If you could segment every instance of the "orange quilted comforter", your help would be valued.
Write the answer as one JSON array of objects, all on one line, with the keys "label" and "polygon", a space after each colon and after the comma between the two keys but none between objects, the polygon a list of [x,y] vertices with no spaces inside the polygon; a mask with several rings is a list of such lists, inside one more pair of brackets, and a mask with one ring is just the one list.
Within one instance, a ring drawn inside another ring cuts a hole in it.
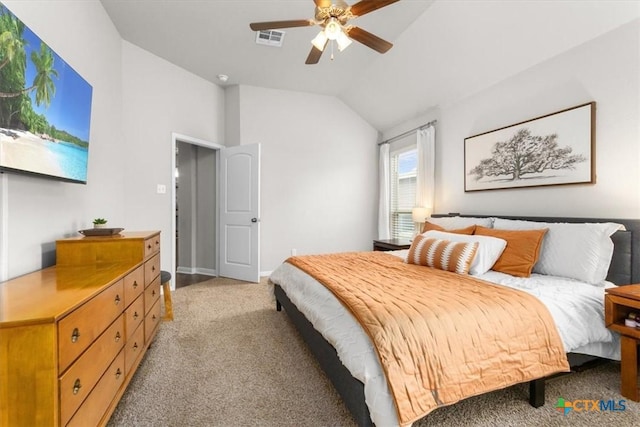
[{"label": "orange quilted comforter", "polygon": [[544,305],[532,295],[471,277],[406,263],[397,257],[380,251],[292,257],[286,261],[306,272],[328,288],[358,320],[374,344],[395,402],[400,424],[407,425],[423,417],[437,407],[451,404],[465,398],[568,370],[568,364],[561,340],[550,314]]}]

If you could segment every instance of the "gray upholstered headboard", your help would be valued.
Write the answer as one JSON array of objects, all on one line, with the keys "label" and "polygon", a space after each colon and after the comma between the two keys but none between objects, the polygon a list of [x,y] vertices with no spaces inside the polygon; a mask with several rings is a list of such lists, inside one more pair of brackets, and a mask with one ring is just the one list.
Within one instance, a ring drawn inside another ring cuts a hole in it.
[{"label": "gray upholstered headboard", "polygon": [[471,217],[498,217],[508,219],[523,220],[543,222],[560,222],[573,223],[596,222],[613,222],[625,225],[626,231],[618,231],[611,237],[614,244],[614,251],[607,278],[610,281],[618,285],[635,284],[640,282],[640,220],[636,219],[629,220],[625,219],[595,218],[553,217],[537,217],[515,216],[491,215],[479,215],[450,213],[448,214],[433,214],[434,217],[458,216]]}]

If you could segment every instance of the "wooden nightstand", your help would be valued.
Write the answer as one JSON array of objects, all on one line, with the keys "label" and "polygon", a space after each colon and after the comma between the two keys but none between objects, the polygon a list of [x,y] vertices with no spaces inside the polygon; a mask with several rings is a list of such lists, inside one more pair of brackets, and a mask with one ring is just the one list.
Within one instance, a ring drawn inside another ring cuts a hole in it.
[{"label": "wooden nightstand", "polygon": [[380,240],[373,240],[373,251],[385,251],[396,250],[409,249],[411,244],[410,240],[402,239],[384,239]]},{"label": "wooden nightstand", "polygon": [[631,327],[625,325],[625,320],[630,312],[636,312],[640,314],[640,284],[628,285],[607,289],[605,297],[605,321],[607,328],[620,333],[621,349],[621,394],[628,399],[639,402],[640,398],[637,381],[638,377],[638,345],[640,342],[640,329]]}]

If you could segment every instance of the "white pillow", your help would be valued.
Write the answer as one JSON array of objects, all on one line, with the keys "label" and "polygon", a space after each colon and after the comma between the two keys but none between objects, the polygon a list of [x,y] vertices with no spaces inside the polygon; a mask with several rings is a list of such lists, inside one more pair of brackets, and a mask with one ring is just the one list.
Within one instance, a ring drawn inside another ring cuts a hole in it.
[{"label": "white pillow", "polygon": [[471,235],[465,235],[454,233],[450,233],[434,230],[430,230],[421,235],[431,238],[446,240],[456,242],[477,242],[478,246],[476,253],[469,270],[469,275],[480,275],[486,273],[493,266],[504,250],[506,246],[506,240],[489,236]]},{"label": "white pillow", "polygon": [[534,273],[571,278],[595,285],[603,285],[607,275],[613,252],[614,246],[610,236],[618,230],[624,230],[624,225],[613,223],[550,223],[494,218],[494,225],[495,229],[515,230],[548,228],[543,240],[538,261],[533,268]]},{"label": "white pillow", "polygon": [[435,224],[444,228],[448,230],[456,229],[460,229],[468,227],[472,225],[479,225],[488,228],[493,228],[493,218],[465,217],[456,216],[454,217],[430,217],[428,220],[430,223]]}]

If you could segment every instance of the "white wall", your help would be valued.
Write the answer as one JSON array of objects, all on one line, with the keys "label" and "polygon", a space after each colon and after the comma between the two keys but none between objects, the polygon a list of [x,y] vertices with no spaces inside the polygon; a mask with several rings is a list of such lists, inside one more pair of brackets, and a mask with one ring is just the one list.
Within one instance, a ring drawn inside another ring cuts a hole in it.
[{"label": "white wall", "polygon": [[178,152],[176,156],[176,164],[181,176],[176,181],[176,212],[177,216],[176,221],[176,231],[179,237],[176,243],[176,257],[177,261],[176,272],[192,272],[197,265],[195,258],[194,249],[196,240],[195,224],[197,215],[196,202],[196,172],[197,170],[195,160],[197,146],[190,144],[178,141],[176,145]]},{"label": "white wall", "polygon": [[[170,270],[171,218],[171,132],[222,143],[224,135],[224,91],[216,85],[208,82],[122,40],[99,1],[58,1],[54,2],[6,1],[2,2],[93,86],[93,93],[88,175],[87,185],[65,183],[35,177],[3,173],[0,198],[3,232],[0,249],[0,279],[10,278],[54,264],[55,239],[78,235],[77,230],[90,227],[93,217],[106,217],[111,226],[134,230],[161,230],[163,234],[162,268]],[[156,184],[166,184],[168,192],[162,195],[156,194]]]},{"label": "white wall", "polygon": [[[459,101],[411,117],[405,124],[409,127],[437,118],[437,210],[486,213],[634,217],[640,212],[640,82],[640,24],[637,20]],[[170,269],[171,225],[172,216],[170,194],[156,195],[156,184],[171,185],[171,131],[219,143],[225,143],[225,95],[222,89],[122,40],[98,1],[13,1],[2,2],[94,86],[87,186],[5,173],[0,200],[3,223],[1,277],[13,277],[53,263],[54,241],[88,227],[93,217],[107,217],[112,225],[130,229],[160,229],[163,233],[162,269]],[[262,142],[262,271],[272,270],[295,248],[301,253],[369,249],[376,232],[377,188],[377,131],[336,98],[243,86],[230,90],[238,93],[227,104],[235,111],[227,118],[236,127],[226,134],[244,144]],[[597,102],[596,164],[597,184],[587,185],[463,193],[463,142],[465,137],[593,100]]]},{"label": "white wall", "polygon": [[216,242],[217,206],[216,202],[217,192],[217,171],[216,162],[218,153],[214,150],[196,145],[197,178],[196,201],[197,214],[196,221],[197,236],[196,237],[196,263],[199,273],[207,273],[211,274],[216,271],[217,261]]},{"label": "white wall", "polygon": [[[476,93],[597,37],[640,17],[640,1],[634,0],[556,0],[552,1],[530,0],[497,1],[493,0],[437,0],[393,41],[395,46],[388,52],[371,63],[339,97],[378,129],[386,132],[390,128],[429,108],[448,105]],[[383,84],[394,90],[371,90]]]},{"label": "white wall", "polygon": [[[495,214],[635,218],[640,217],[640,78],[640,21],[636,20],[542,63],[451,105],[440,106],[384,134],[388,137],[415,124],[437,118],[436,165],[436,212],[453,212]],[[597,179],[595,185],[577,185],[486,191],[464,193],[464,138],[591,101],[596,101],[596,169]]]},{"label": "white wall", "polygon": [[261,171],[261,272],[271,271],[291,254],[291,249],[296,248],[298,254],[323,253],[356,250],[370,250],[376,233],[377,185],[377,131],[337,98],[303,93],[246,86],[240,86],[238,91],[239,101],[231,105],[239,105],[240,144],[262,143]]},{"label": "white wall", "polygon": [[238,85],[233,85],[225,88],[225,141],[227,146],[239,145],[240,137],[240,89]]},{"label": "white wall", "polygon": [[[218,86],[188,72],[124,40],[122,44],[123,118],[123,130],[125,150],[120,161],[125,164],[124,177],[126,188],[124,200],[124,210],[127,227],[136,230],[162,230],[161,269],[171,271],[172,224],[171,185],[172,175],[171,164],[174,154],[171,148],[172,132],[220,144],[224,143],[224,90]],[[156,194],[157,184],[164,184],[167,188],[167,194]]]},{"label": "white wall", "polygon": [[29,176],[4,173],[1,179],[7,182],[1,203],[6,234],[2,236],[6,252],[0,255],[5,258],[4,271],[0,271],[0,279],[13,277],[54,264],[55,240],[77,234],[77,230],[91,227],[91,220],[97,216],[108,218],[114,227],[124,223],[123,193],[125,189],[122,158],[125,148],[121,126],[122,93],[121,88],[121,44],[119,35],[99,2],[52,2],[2,1],[7,7],[71,66],[93,86],[93,93],[88,172],[88,185],[67,183]]}]

